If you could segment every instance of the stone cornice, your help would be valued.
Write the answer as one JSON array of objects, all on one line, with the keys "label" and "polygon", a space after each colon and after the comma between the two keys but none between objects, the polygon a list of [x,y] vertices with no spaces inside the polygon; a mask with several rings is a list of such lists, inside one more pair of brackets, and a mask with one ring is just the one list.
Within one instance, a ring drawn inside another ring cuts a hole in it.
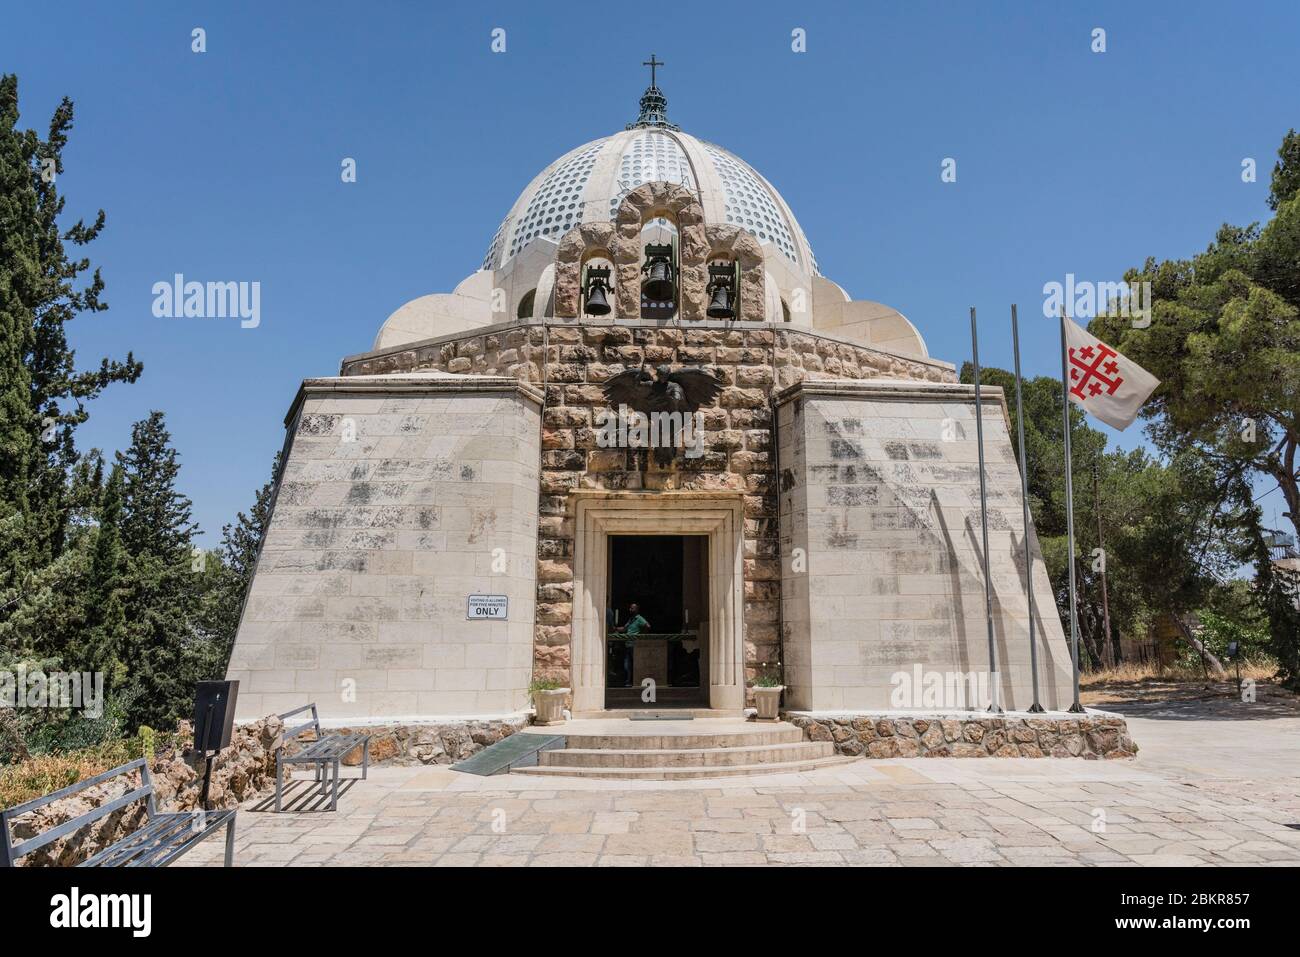
[{"label": "stone cornice", "polygon": [[[972,384],[890,379],[845,380],[837,379],[805,379],[775,393],[772,400],[777,407],[804,396],[867,398],[878,401],[973,401],[976,387]],[[1005,421],[1011,422],[1003,390],[1000,386],[981,384],[981,400],[996,400],[1001,407]]]},{"label": "stone cornice", "polygon": [[705,320],[683,323],[671,320],[659,321],[634,319],[585,318],[579,319],[564,319],[554,318],[505,321],[441,336],[418,340],[384,348],[345,356],[340,365],[341,372],[354,362],[395,355],[474,337],[497,334],[511,330],[548,327],[554,328],[621,327],[634,329],[719,330],[744,332],[759,331],[783,332],[850,346],[902,361],[911,362],[945,372],[955,372],[956,366],[952,363],[928,357],[924,358],[896,353],[847,338],[808,328],[787,323],[761,321]]},{"label": "stone cornice", "polygon": [[286,428],[291,426],[303,402],[310,397],[345,394],[414,394],[431,396],[460,394],[517,393],[540,406],[545,398],[542,390],[524,381],[507,376],[437,375],[417,372],[413,373],[308,378],[303,380],[285,418]]}]

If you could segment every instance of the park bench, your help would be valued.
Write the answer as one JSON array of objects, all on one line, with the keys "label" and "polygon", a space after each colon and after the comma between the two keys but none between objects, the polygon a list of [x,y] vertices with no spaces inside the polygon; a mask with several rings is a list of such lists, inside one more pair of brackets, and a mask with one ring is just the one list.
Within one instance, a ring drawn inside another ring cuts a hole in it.
[{"label": "park bench", "polygon": [[[292,728],[286,727],[283,733],[282,746],[277,752],[276,771],[275,810],[281,812],[283,781],[282,769],[297,764],[309,764],[314,766],[316,783],[321,785],[321,794],[325,794],[329,784],[329,770],[333,769],[333,785],[330,809],[336,811],[339,788],[340,765],[343,758],[358,746],[363,747],[361,780],[367,778],[370,734],[362,733],[323,735],[321,728],[315,702],[279,715],[282,721],[310,711],[312,719]],[[314,732],[314,740],[306,742],[301,750],[288,755],[284,753],[283,743],[287,743],[309,729]]]},{"label": "park bench", "polygon": [[[165,867],[224,826],[226,830],[225,867],[232,866],[236,810],[161,813],[156,809],[153,786],[146,759],[141,758],[31,801],[0,811],[0,867],[15,867],[17,859],[139,800],[146,800],[147,818],[143,826],[78,865],[82,867]],[[15,843],[10,833],[11,823],[20,816],[137,769],[140,774],[141,786],[34,837]]]}]

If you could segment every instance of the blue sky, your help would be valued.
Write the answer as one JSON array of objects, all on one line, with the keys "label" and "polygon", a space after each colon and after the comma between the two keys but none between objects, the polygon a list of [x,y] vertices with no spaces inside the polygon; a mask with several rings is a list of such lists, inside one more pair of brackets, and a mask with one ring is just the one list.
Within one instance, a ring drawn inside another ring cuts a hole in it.
[{"label": "blue sky", "polygon": [[[282,418],[302,377],[336,374],[341,356],[366,350],[386,316],[416,295],[448,290],[478,266],[497,224],[530,178],[560,154],[633,120],[651,51],[667,64],[659,74],[675,123],[744,157],[781,190],[804,228],[824,271],[855,297],[890,303],[915,321],[937,357],[960,363],[969,354],[968,307],[979,307],[984,363],[1009,367],[1008,303],[1019,302],[1026,374],[1060,374],[1056,328],[1041,315],[1043,283],[1066,278],[1109,281],[1147,257],[1185,257],[1206,246],[1219,224],[1267,219],[1267,181],[1283,133],[1300,122],[1296,60],[1300,3],[1150,3],[712,3],[705,6],[665,1],[624,16],[619,5],[468,3],[11,4],[0,39],[0,70],[19,74],[23,125],[43,130],[61,95],[75,99],[77,116],[60,184],[71,220],[105,208],[108,228],[89,253],[104,274],[110,311],[72,324],[83,365],[133,350],[146,366],[139,384],[115,387],[93,405],[80,445],[115,449],[129,441],[129,425],[155,407],[164,410],[182,459],[181,482],[210,543],[265,479],[283,436]],[[261,282],[261,325],[243,330],[235,320],[155,319],[150,288],[179,272],[192,279]],[[340,182],[342,158],[357,159],[358,182]],[[1256,158],[1259,182],[1242,183],[1241,161]],[[957,159],[957,183],[940,182],[940,163]],[[190,52],[194,27],[206,29],[207,53]],[[491,30],[506,29],[506,53],[490,52]],[[1106,53],[1091,53],[1091,32],[1106,29]],[[807,53],[790,51],[794,28],[806,30]],[[1125,447],[1141,441],[1136,425],[1120,438]]]}]

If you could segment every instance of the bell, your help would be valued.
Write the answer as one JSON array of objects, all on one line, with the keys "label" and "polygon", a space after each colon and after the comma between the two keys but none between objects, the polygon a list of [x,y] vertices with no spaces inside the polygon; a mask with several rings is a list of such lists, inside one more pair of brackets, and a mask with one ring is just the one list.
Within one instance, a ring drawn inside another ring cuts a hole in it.
[{"label": "bell", "polygon": [[610,313],[611,309],[606,297],[604,282],[592,282],[589,286],[586,298],[585,312],[590,315],[597,316],[603,316]]},{"label": "bell", "polygon": [[675,291],[669,262],[661,257],[651,261],[648,266],[648,275],[642,286],[642,290],[647,299],[654,302],[669,302],[673,300]]},{"label": "bell", "polygon": [[731,304],[730,286],[724,283],[718,283],[713,286],[711,300],[705,313],[709,318],[728,319],[734,318],[735,314]]}]

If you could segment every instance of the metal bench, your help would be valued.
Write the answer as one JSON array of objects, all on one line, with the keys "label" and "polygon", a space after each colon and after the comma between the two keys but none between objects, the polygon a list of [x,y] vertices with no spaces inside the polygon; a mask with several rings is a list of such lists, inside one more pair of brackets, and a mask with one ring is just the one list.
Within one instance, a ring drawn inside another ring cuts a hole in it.
[{"label": "metal bench", "polygon": [[[232,865],[236,810],[160,813],[156,809],[153,786],[146,759],[141,758],[31,801],[0,811],[0,867],[15,867],[17,859],[139,800],[146,800],[147,820],[144,826],[82,862],[79,867],[165,867],[224,826],[226,830],[225,867]],[[15,843],[10,834],[11,823],[18,817],[121,775],[139,769],[141,786],[32,838]]]},{"label": "metal bench", "polygon": [[286,756],[282,747],[277,751],[276,770],[275,810],[279,812],[282,808],[283,768],[296,764],[312,764],[315,770],[315,782],[321,785],[321,795],[325,794],[329,785],[329,770],[333,768],[333,785],[330,809],[336,811],[339,788],[340,765],[343,757],[360,745],[363,749],[361,780],[366,779],[368,771],[368,756],[371,734],[363,733],[323,735],[320,725],[315,702],[279,715],[282,721],[310,711],[312,719],[283,732],[283,742],[287,742],[308,730],[314,731],[315,740],[305,744],[302,750]]}]

